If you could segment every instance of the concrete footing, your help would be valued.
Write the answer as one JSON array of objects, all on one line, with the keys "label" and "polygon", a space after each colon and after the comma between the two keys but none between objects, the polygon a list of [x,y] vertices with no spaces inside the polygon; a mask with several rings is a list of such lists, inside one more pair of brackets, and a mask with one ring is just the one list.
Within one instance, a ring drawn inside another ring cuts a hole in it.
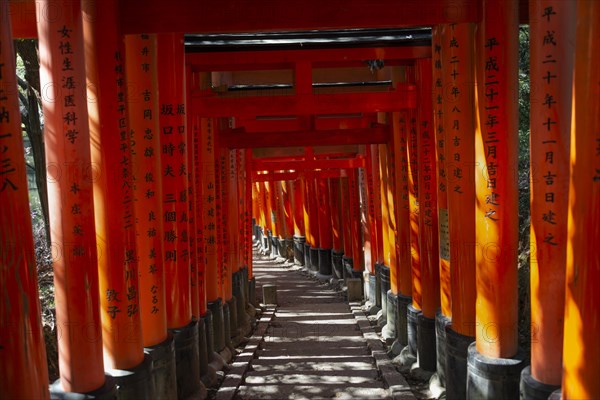
[{"label": "concrete footing", "polygon": [[525,356],[520,350],[514,358],[493,358],[485,356],[479,353],[476,348],[476,342],[469,344],[467,362],[467,399],[517,399],[519,396],[519,389],[521,372],[526,365]]},{"label": "concrete footing", "polygon": [[356,278],[352,276],[353,266],[353,259],[344,255],[342,258],[343,274],[343,279]]},{"label": "concrete footing", "polygon": [[392,291],[388,290],[387,295],[387,304],[386,313],[387,311],[386,319],[387,323],[382,329],[381,333],[388,346],[392,345],[397,338],[398,314],[398,299],[397,295],[394,295]]},{"label": "concrete footing", "polygon": [[[377,304],[379,296],[377,281],[378,281],[376,276],[371,274],[367,271],[363,271],[363,280],[365,287],[365,294],[367,299],[366,304],[368,312],[372,315],[376,315],[381,309]],[[378,303],[381,304],[380,298]]]},{"label": "concrete footing", "polygon": [[420,368],[425,371],[432,372],[432,373],[436,371],[437,364],[436,345],[436,323],[435,318],[429,318],[421,313],[418,316],[417,343],[418,359]]},{"label": "concrete footing", "polygon": [[105,375],[105,381],[103,385],[95,390],[84,393],[66,392],[63,388],[60,379],[51,384],[49,390],[51,399],[62,400],[117,400],[117,390],[115,380],[111,375]]},{"label": "concrete footing", "polygon": [[437,377],[439,384],[444,387],[446,386],[446,349],[447,345],[446,336],[446,327],[452,322],[449,318],[442,314],[441,310],[438,310],[436,314],[435,324],[436,334],[436,352],[437,358],[436,367]]},{"label": "concrete footing", "polygon": [[175,398],[177,394],[176,367],[175,354],[175,345],[173,333],[168,332],[167,337],[164,341],[154,346],[145,348],[144,351],[151,356],[153,362],[152,377],[156,398]]},{"label": "concrete footing", "polygon": [[379,289],[379,294],[382,314],[380,324],[383,327],[387,322],[387,309],[388,305],[387,301],[388,297],[388,291],[391,290],[390,273],[390,268],[384,265],[380,265],[379,270],[379,282],[380,280]]},{"label": "concrete footing", "polygon": [[305,264],[305,241],[306,241],[305,237],[301,236],[294,236],[293,238],[294,254],[294,263],[297,265],[304,266]]},{"label": "concrete footing", "polygon": [[560,389],[560,386],[556,385],[549,385],[538,381],[531,375],[531,367],[527,366],[521,371],[520,390],[520,400],[544,400],[549,399],[553,392]]},{"label": "concrete footing", "polygon": [[256,298],[256,282],[255,277],[251,277],[253,278],[249,279],[248,286],[248,290],[249,294],[248,303],[253,307],[257,306],[258,304]]},{"label": "concrete footing", "polygon": [[194,320],[185,327],[169,330],[173,333],[175,342],[176,364],[177,390],[178,398],[183,399],[203,399],[207,397],[207,392],[206,388],[200,379],[199,351],[198,350],[198,323]]},{"label": "concrete footing", "polygon": [[263,294],[263,303],[269,305],[277,305],[277,285],[270,284],[266,284],[262,286]]},{"label": "concrete footing", "polygon": [[468,349],[469,345],[475,341],[475,337],[459,334],[452,329],[451,323],[445,327],[446,335],[446,395],[448,399],[466,399],[467,361]]},{"label": "concrete footing", "polygon": [[362,280],[357,278],[350,278],[346,280],[347,286],[347,291],[348,301],[351,302],[361,301],[363,299],[362,290]]},{"label": "concrete footing", "polygon": [[280,253],[279,238],[278,236],[272,236],[270,237],[271,243],[271,249],[270,256],[273,258],[280,257]]},{"label": "concrete footing", "polygon": [[236,300],[237,316],[237,325],[242,337],[246,336],[251,330],[251,326],[250,316],[247,314],[246,309],[247,299],[246,301],[245,278],[244,279],[245,269],[240,269],[232,275],[232,286],[233,294]]}]

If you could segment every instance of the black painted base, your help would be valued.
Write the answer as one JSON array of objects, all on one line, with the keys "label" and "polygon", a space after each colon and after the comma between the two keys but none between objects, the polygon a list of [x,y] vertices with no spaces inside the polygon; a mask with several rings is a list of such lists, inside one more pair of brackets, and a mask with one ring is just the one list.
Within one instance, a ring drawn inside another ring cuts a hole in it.
[{"label": "black painted base", "polygon": [[223,304],[220,298],[207,304],[207,309],[211,312],[212,318],[213,335],[214,351],[220,353],[224,349],[225,345],[224,323]]},{"label": "black painted base", "polygon": [[331,279],[332,275],[332,249],[324,249],[320,248],[322,249],[318,249],[318,267],[319,265],[318,273],[318,277],[322,280],[327,280]]},{"label": "black painted base", "polygon": [[156,395],[152,371],[153,369],[153,362],[152,357],[148,354],[144,354],[144,360],[137,366],[130,369],[107,369],[106,372],[114,377],[117,389],[117,396],[119,400],[132,400],[142,398],[154,398]]},{"label": "black painted base", "polygon": [[176,364],[177,389],[178,397],[183,399],[192,398],[202,399],[206,397],[206,388],[200,379],[200,372],[198,342],[198,323],[194,320],[185,327],[169,330],[173,333],[175,342]]},{"label": "black painted base", "polygon": [[319,248],[311,247],[310,248],[310,262],[309,267],[310,271],[314,272],[314,273],[318,272],[319,268]]},{"label": "black painted base", "polygon": [[209,356],[207,342],[205,322],[203,318],[197,319],[198,327],[198,343],[199,353],[200,375],[202,383],[207,387],[211,386],[216,383],[217,379],[216,372],[214,368],[209,365]]},{"label": "black painted base", "polygon": [[436,322],[435,318],[429,318],[422,314],[418,314],[417,346],[419,367],[425,371],[431,372],[435,372],[437,367],[436,340]]},{"label": "black painted base", "polygon": [[375,294],[374,298],[375,300],[375,304],[380,310],[382,307],[381,286],[381,269],[383,266],[383,264],[376,263],[375,266],[375,277],[376,279],[375,284],[375,288],[374,292]]},{"label": "black painted base", "polygon": [[387,313],[386,317],[387,323],[382,329],[381,333],[386,342],[388,346],[393,344],[397,337],[398,313],[398,296],[393,294],[394,293],[390,290],[386,294],[387,300]]},{"label": "black painted base", "polygon": [[332,253],[332,267],[333,277],[337,279],[343,279],[344,277],[343,255],[343,251],[333,250]]},{"label": "black painted base", "polygon": [[398,313],[397,336],[397,340],[401,346],[408,346],[408,307],[412,302],[412,297],[399,294],[398,297]]},{"label": "black painted base", "polygon": [[311,258],[310,251],[311,247],[310,244],[305,242],[303,245],[304,247],[304,267],[309,270],[312,269],[311,264]]},{"label": "black painted base", "polygon": [[438,310],[436,314],[435,324],[436,334],[436,350],[437,358],[436,369],[439,382],[442,386],[446,387],[446,349],[447,345],[446,340],[446,326],[452,322],[449,318],[442,314],[441,310]]},{"label": "black painted base", "polygon": [[408,346],[410,353],[416,356],[418,353],[418,345],[417,347],[418,339],[418,321],[419,317],[422,313],[422,311],[415,308],[411,304],[407,306],[407,338]]},{"label": "black painted base", "polygon": [[455,332],[452,328],[451,323],[445,327],[446,335],[446,393],[447,399],[451,400],[455,399],[457,400],[466,398],[467,364],[468,347],[476,340],[471,336],[466,336]]},{"label": "black painted base", "polygon": [[271,251],[270,255],[275,258],[278,257],[280,257],[280,252],[279,237],[277,236],[271,236]]},{"label": "black painted base", "polygon": [[380,300],[381,308],[383,312],[383,319],[387,321],[387,309],[388,305],[387,303],[388,295],[388,291],[391,290],[390,273],[390,268],[384,265],[380,265],[379,270],[379,274],[380,286],[379,290],[380,296]]},{"label": "black painted base", "polygon": [[476,343],[472,343],[468,348],[467,367],[467,399],[517,399],[519,396],[519,390],[521,371],[526,365],[525,356],[522,352],[518,352],[516,356],[512,358],[495,358],[487,357],[477,352],[476,347]]},{"label": "black painted base", "polygon": [[521,371],[520,390],[520,398],[523,400],[547,400],[555,391],[560,389],[560,386],[556,385],[550,385],[537,381],[531,374],[531,367],[527,366]]},{"label": "black painted base", "polygon": [[[353,278],[352,274],[353,270],[353,259],[344,255],[342,258],[343,274],[343,278],[346,279]],[[361,279],[362,275],[358,277]]]},{"label": "black painted base", "polygon": [[111,375],[105,375],[105,380],[102,386],[92,391],[83,393],[67,392],[63,389],[60,379],[51,384],[49,390],[51,399],[62,400],[117,400],[117,390],[115,380]]},{"label": "black painted base", "polygon": [[294,249],[294,263],[297,265],[304,266],[305,264],[305,237],[301,236],[300,237],[294,236],[293,241],[295,242],[293,243]]},{"label": "black painted base", "polygon": [[168,331],[167,339],[160,343],[154,346],[145,348],[144,351],[152,357],[153,363],[152,376],[154,384],[155,394],[156,398],[175,398],[177,394],[176,367],[174,337],[172,333]]}]

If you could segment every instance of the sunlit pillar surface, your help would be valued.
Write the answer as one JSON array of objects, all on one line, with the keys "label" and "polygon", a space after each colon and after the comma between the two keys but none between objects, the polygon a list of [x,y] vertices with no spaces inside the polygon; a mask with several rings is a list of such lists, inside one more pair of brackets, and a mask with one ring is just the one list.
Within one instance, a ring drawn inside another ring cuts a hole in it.
[{"label": "sunlit pillar surface", "polygon": [[[40,84],[43,89],[41,94],[44,116],[44,134],[47,166],[49,211],[52,246],[56,253],[53,263],[57,330],[62,332],[58,345],[60,374],[62,387],[65,391],[84,393],[100,388],[105,381],[102,351],[96,244],[94,218],[93,189],[94,169],[91,163],[86,92],[82,19],[80,2],[64,1],[36,1],[36,7],[40,13],[49,7],[59,8],[55,18],[38,18],[37,25],[39,38]],[[106,309],[102,312],[111,312],[116,309]]]},{"label": "sunlit pillar surface", "polygon": [[[568,212],[567,256],[563,367],[562,393],[564,399],[600,398],[600,348],[598,337],[600,330],[600,258],[597,253],[600,240],[600,55],[600,3],[593,1],[579,1],[577,7],[576,55],[575,59],[571,138],[569,207]],[[545,8],[544,13],[551,13]]]},{"label": "sunlit pillar surface", "polygon": [[16,399],[49,399],[48,375],[45,346],[41,322],[41,311],[38,292],[36,265],[30,215],[26,168],[24,155],[12,33],[7,0],[0,0],[0,160],[0,224],[0,289],[3,298],[0,304],[0,352],[3,362],[0,372],[0,393],[7,398]]}]

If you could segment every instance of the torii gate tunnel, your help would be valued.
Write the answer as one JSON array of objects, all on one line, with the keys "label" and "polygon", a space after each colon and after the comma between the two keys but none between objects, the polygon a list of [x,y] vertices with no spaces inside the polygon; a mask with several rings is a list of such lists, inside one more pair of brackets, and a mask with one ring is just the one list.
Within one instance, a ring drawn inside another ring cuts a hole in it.
[{"label": "torii gate tunnel", "polygon": [[[60,398],[78,394],[98,398],[203,398],[231,357],[231,346],[249,331],[256,298],[252,266],[253,237],[262,251],[303,265],[321,279],[361,280],[366,305],[382,309],[387,322],[382,331],[392,353],[417,356],[420,368],[437,373],[449,398],[600,398],[600,255],[600,2],[593,0],[278,1],[94,0],[0,0],[0,391],[5,399]],[[49,386],[32,235],[13,43],[16,38],[38,38],[50,225],[53,259],[60,379]],[[519,349],[518,242],[518,60],[519,24],[530,24],[530,204],[531,210],[530,263],[531,349]]]}]

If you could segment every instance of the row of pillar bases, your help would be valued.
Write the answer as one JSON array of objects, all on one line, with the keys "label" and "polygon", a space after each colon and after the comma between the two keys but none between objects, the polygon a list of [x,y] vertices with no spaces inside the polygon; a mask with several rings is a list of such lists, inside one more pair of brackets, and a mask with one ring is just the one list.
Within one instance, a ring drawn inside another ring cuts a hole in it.
[{"label": "row of pillar bases", "polygon": [[[383,264],[375,263],[373,274],[368,271],[354,271],[353,259],[344,255],[343,251],[313,247],[307,242],[305,237],[294,236],[288,254],[295,265],[302,266],[320,281],[358,279],[363,281],[363,297],[367,310],[372,315],[377,315],[377,322],[394,361],[406,370],[418,365],[424,376],[430,376],[432,384],[445,389],[447,399],[481,398],[500,398],[511,399],[520,396],[525,399],[547,399],[558,387],[540,384],[532,378],[524,353],[520,352],[510,359],[485,357],[476,350],[475,337],[462,335],[453,329],[452,320],[438,310],[434,318],[426,317],[421,310],[413,307],[412,297],[393,293],[391,289],[390,268]],[[264,253],[276,258],[281,256],[282,241],[273,239],[269,231],[264,232],[260,226],[255,225],[254,234]]]},{"label": "row of pillar bases", "polygon": [[110,369],[106,371],[106,378],[103,386],[91,392],[83,393],[65,392],[59,379],[50,386],[51,398],[68,400],[115,399],[125,400],[143,398],[202,399],[207,397],[207,388],[217,384],[217,371],[222,370],[232,359],[234,348],[250,333],[255,312],[255,279],[248,279],[248,271],[245,267],[232,274],[233,297],[228,301],[224,302],[220,299],[208,303],[205,315],[198,319],[194,319],[187,325],[181,328],[169,330],[164,341],[154,346],[145,348],[143,362],[134,368],[125,370]]}]

